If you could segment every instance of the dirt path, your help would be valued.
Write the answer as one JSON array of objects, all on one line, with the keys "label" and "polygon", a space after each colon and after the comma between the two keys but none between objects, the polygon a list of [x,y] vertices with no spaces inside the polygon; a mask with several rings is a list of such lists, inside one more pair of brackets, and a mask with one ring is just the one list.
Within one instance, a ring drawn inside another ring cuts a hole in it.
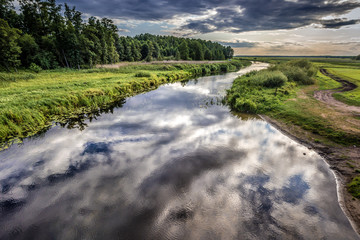
[{"label": "dirt path", "polygon": [[336,107],[339,111],[349,113],[349,112],[354,113],[360,114],[360,107],[355,106],[351,106],[341,102],[335,99],[333,96],[334,93],[350,91],[358,87],[354,84],[334,75],[330,73],[325,69],[321,69],[320,72],[324,75],[329,77],[336,81],[341,83],[342,87],[336,89],[315,91],[314,93],[314,97],[319,100],[329,105]]},{"label": "dirt path", "polygon": [[167,61],[161,61],[143,62],[122,62],[114,64],[108,64],[102,65],[100,64],[96,65],[96,68],[118,68],[124,66],[143,65],[162,64],[202,64],[213,63],[217,63],[226,62],[224,61],[192,61],[178,60],[180,61],[173,60],[169,60]]}]

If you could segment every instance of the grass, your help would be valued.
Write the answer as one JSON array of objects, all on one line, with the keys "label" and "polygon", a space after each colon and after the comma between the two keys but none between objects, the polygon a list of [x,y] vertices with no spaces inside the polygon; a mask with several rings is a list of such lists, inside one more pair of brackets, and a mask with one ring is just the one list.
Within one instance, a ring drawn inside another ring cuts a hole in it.
[{"label": "grass", "polygon": [[[328,68],[329,72],[343,79],[355,84],[355,85],[360,86],[360,69],[354,68],[337,68],[331,67],[333,68]],[[359,106],[360,106],[360,87],[357,88],[351,91],[339,93],[334,94],[334,97],[340,101],[342,101],[350,105]]]},{"label": "grass", "polygon": [[132,95],[157,88],[161,84],[188,79],[200,75],[234,71],[245,65],[249,65],[250,61],[238,61],[234,60],[230,62],[206,64],[182,64],[136,65],[124,67],[117,69],[99,69],[77,70],[61,69],[36,73],[28,71],[21,71],[17,73],[0,73],[0,142],[3,146],[15,139],[19,139],[33,135],[51,125],[53,121],[60,121],[88,112],[92,112]]},{"label": "grass", "polygon": [[265,113],[271,111],[276,110],[283,101],[293,96],[296,90],[297,84],[309,84],[314,82],[312,78],[317,71],[315,67],[307,61],[301,60],[292,61],[271,66],[269,69],[256,72],[252,72],[236,79],[235,80],[232,87],[228,92],[228,102],[233,109],[241,112],[254,113]]},{"label": "grass", "polygon": [[[324,143],[332,144],[333,143],[347,146],[360,145],[360,139],[358,134],[360,130],[358,127],[347,122],[344,116],[337,114],[326,108],[325,104],[316,100],[312,96],[315,90],[333,89],[341,86],[341,84],[323,75],[318,71],[314,71],[314,66],[311,66],[306,63],[303,68],[305,73],[295,74],[286,72],[290,69],[294,69],[300,72],[302,67],[297,69],[293,67],[300,64],[298,59],[294,61],[283,62],[258,73],[250,73],[235,80],[232,87],[228,92],[227,99],[229,104],[233,110],[241,112],[256,113],[264,114],[291,125],[295,125],[308,132],[313,138]],[[277,88],[270,88],[257,82],[263,82],[265,74],[274,73],[275,70],[283,72],[288,78],[287,82]],[[306,75],[313,80],[299,78],[297,77]]]},{"label": "grass", "polygon": [[348,185],[348,190],[352,195],[353,197],[360,198],[360,176],[358,176],[354,178],[353,179]]}]

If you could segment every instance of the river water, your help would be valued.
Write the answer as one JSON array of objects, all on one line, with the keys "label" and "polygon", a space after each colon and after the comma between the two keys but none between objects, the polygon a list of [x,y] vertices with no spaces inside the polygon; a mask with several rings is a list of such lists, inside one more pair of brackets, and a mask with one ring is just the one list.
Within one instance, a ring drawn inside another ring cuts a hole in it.
[{"label": "river water", "polygon": [[287,137],[264,121],[253,116],[233,115],[227,106],[221,104],[222,98],[236,76],[251,70],[266,68],[265,64],[257,63],[237,73],[215,76],[203,77],[186,82],[164,85],[153,91],[130,98],[112,110],[92,119],[68,122],[67,127],[56,126],[40,136],[25,140],[23,144],[11,146],[8,150],[0,152],[0,182],[1,186],[0,201],[0,239],[7,239],[321,239],[358,239],[356,234],[338,204],[335,178],[327,165],[319,155]]}]

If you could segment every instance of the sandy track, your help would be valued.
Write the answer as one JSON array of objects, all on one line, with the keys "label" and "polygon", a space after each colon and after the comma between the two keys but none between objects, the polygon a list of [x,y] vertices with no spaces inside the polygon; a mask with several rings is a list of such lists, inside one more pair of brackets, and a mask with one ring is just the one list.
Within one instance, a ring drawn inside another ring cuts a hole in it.
[{"label": "sandy track", "polygon": [[189,61],[181,60],[177,61],[173,60],[168,60],[170,61],[161,61],[143,62],[122,62],[114,64],[96,65],[97,68],[117,68],[125,66],[142,65],[163,64],[184,64],[182,63],[189,64],[199,64],[216,63],[227,62],[225,61]]},{"label": "sandy track", "polygon": [[329,73],[326,69],[321,69],[320,72],[336,81],[340,82],[342,85],[342,87],[336,89],[315,91],[314,93],[314,97],[319,100],[329,105],[334,106],[338,110],[342,112],[351,113],[355,113],[360,114],[360,107],[348,105],[335,99],[333,96],[334,93],[341,92],[350,91],[358,87],[354,84]]}]

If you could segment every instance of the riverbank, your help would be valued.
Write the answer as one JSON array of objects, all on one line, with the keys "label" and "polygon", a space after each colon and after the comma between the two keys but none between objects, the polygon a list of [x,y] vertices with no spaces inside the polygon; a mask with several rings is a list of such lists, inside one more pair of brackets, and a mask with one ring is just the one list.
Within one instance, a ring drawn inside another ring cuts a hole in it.
[{"label": "riverbank", "polygon": [[[339,199],[341,205],[353,224],[355,229],[360,233],[360,200],[356,197],[360,191],[360,187],[356,180],[360,172],[360,120],[356,111],[353,111],[355,106],[342,107],[345,103],[333,102],[337,99],[344,99],[344,102],[356,101],[358,97],[357,92],[359,88],[353,88],[342,87],[343,81],[337,81],[340,79],[332,79],[330,75],[324,75],[328,70],[317,71],[317,75],[313,77],[316,81],[311,85],[297,84],[291,87],[287,94],[276,96],[276,91],[282,90],[285,86],[289,86],[289,84],[282,86],[277,90],[273,88],[263,90],[261,89],[256,93],[259,97],[269,95],[268,99],[271,99],[270,104],[265,103],[266,108],[259,108],[261,117],[284,133],[300,143],[316,151],[323,157],[324,157],[337,176]],[[336,70],[333,62],[329,71],[334,75],[339,68],[342,72],[351,72],[351,74],[358,69],[345,70],[352,67],[342,65]],[[346,96],[341,98],[334,96],[333,101],[320,101],[324,98],[317,99],[326,93],[329,95]],[[330,65],[327,63],[315,63],[321,69],[327,69]],[[351,81],[348,77],[347,81],[356,85],[356,81]],[[258,102],[257,98],[253,97],[249,99],[254,99]],[[229,94],[235,95],[234,91]],[[242,82],[246,82],[245,77]]]},{"label": "riverbank", "polygon": [[28,71],[21,71],[17,73],[0,73],[0,136],[1,148],[5,148],[10,143],[33,135],[42,131],[50,126],[55,122],[60,122],[80,114],[91,113],[127,97],[154,89],[162,84],[189,79],[197,76],[224,73],[237,70],[242,67],[250,65],[250,61],[234,61],[222,62],[191,64],[179,63],[123,66],[113,69],[107,69],[103,68],[83,70],[73,70],[63,69],[36,73]]}]

